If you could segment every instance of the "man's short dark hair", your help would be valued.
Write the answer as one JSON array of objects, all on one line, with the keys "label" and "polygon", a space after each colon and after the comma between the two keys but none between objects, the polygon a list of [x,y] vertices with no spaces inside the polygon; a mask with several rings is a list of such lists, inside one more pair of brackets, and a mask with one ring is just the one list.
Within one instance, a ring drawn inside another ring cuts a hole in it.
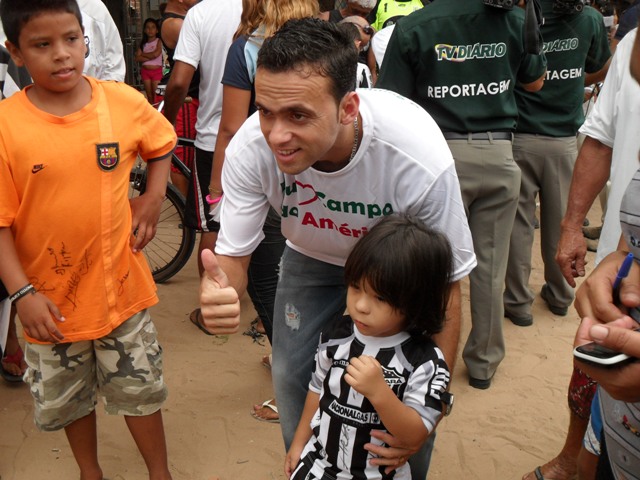
[{"label": "man's short dark hair", "polygon": [[265,40],[258,54],[257,67],[276,73],[291,71],[303,71],[310,68],[313,72],[329,78],[331,82],[332,93],[339,104],[345,94],[355,89],[357,62],[357,50],[353,41],[344,29],[333,23],[313,18],[290,20],[271,37]]},{"label": "man's short dark hair", "polygon": [[20,34],[25,24],[34,17],[44,13],[51,13],[62,12],[74,14],[82,28],[82,15],[76,0],[0,0],[0,16],[3,28],[8,41],[12,43],[14,46],[19,47],[18,43]]},{"label": "man's short dark hair", "polygon": [[426,226],[420,219],[404,214],[394,214],[383,218],[357,243],[346,261],[345,270],[345,281],[348,286],[355,285],[366,280],[372,289],[390,305],[405,316],[407,322],[406,331],[412,335],[429,337],[441,331],[444,325],[450,289],[453,265],[453,255],[449,241],[443,234]]}]

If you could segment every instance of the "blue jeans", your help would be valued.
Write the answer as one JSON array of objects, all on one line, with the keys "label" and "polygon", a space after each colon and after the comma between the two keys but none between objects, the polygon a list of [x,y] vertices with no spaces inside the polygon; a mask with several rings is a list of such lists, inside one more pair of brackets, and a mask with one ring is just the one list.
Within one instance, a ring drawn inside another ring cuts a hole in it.
[{"label": "blue jeans", "polygon": [[[285,448],[289,448],[302,413],[314,364],[314,359],[321,331],[336,316],[344,313],[346,306],[346,287],[344,283],[344,269],[303,255],[286,246],[282,256],[278,286],[275,300],[272,349],[273,353],[272,374]],[[421,461],[411,461],[412,477],[421,480],[426,478],[435,435],[435,431],[419,452],[413,456]]]}]

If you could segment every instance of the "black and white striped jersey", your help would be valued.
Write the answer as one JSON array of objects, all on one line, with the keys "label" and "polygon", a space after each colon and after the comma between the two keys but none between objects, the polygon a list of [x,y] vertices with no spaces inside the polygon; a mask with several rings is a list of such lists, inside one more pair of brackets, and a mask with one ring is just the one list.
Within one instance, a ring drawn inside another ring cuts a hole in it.
[{"label": "black and white striped jersey", "polygon": [[388,337],[366,337],[355,328],[350,316],[344,316],[322,335],[316,356],[316,365],[309,388],[320,395],[320,405],[311,423],[313,435],[303,451],[301,461],[291,478],[296,480],[311,479],[331,480],[336,479],[410,479],[410,470],[407,464],[389,475],[384,475],[384,468],[370,465],[371,454],[363,448],[365,443],[381,443],[370,435],[371,429],[386,430],[370,402],[362,395],[350,387],[344,379],[345,370],[351,358],[366,355],[376,358],[383,367],[383,372],[386,382],[402,402],[418,411],[428,431],[432,432],[442,412],[443,405],[441,396],[446,390],[450,380],[450,374],[442,353],[433,341],[416,338],[404,332]]}]

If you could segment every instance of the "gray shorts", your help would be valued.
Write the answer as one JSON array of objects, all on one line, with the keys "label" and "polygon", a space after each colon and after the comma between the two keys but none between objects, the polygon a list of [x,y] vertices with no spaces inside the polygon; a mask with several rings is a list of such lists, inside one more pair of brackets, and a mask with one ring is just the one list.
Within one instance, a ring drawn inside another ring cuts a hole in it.
[{"label": "gray shorts", "polygon": [[53,345],[27,343],[25,353],[28,369],[25,377],[35,402],[34,420],[39,430],[52,431],[61,429],[92,412],[96,405],[98,391],[104,402],[106,413],[115,415],[142,416],[149,415],[159,410],[167,395],[167,389],[162,377],[162,349],[157,340],[157,332],[146,309],[130,318],[110,333],[100,339]]}]

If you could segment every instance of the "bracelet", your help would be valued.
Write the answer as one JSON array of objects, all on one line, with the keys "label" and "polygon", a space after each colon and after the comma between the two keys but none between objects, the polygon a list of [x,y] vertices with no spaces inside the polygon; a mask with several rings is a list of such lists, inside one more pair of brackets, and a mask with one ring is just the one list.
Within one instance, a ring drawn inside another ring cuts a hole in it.
[{"label": "bracelet", "polygon": [[222,195],[223,193],[223,191],[222,190],[218,190],[209,186],[208,189],[209,193],[212,194],[217,194]]},{"label": "bracelet", "polygon": [[220,202],[222,199],[223,195],[221,193],[221,195],[215,198],[212,198],[211,195],[207,195],[205,198],[206,202],[210,205],[216,204]]},{"label": "bracelet", "polygon": [[33,294],[38,293],[32,284],[28,284],[20,289],[9,297],[10,302],[14,303],[15,302],[29,293]]}]

